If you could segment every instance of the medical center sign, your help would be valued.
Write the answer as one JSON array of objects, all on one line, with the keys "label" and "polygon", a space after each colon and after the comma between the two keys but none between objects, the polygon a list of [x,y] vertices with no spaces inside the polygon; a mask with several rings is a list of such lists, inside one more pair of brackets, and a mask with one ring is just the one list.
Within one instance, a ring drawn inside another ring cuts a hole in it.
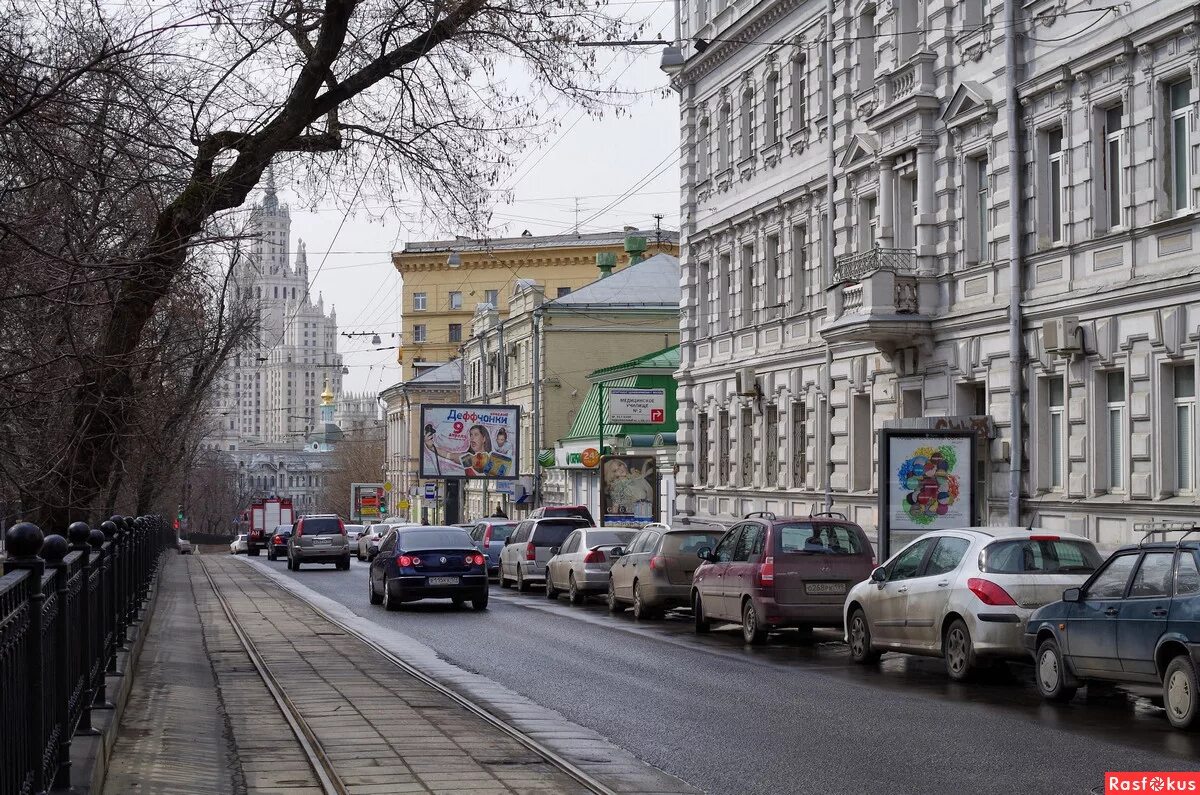
[{"label": "medical center sign", "polygon": [[666,400],[665,389],[612,388],[607,390],[607,415],[606,419],[607,423],[652,424],[665,424],[665,406]]}]

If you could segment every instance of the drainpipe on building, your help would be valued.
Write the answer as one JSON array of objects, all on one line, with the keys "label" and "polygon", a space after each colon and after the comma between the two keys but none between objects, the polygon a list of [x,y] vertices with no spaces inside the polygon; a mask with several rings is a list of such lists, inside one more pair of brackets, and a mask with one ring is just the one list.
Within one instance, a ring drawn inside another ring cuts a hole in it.
[{"label": "drainpipe on building", "polygon": [[[481,359],[481,365],[484,374],[483,379],[484,404],[488,404],[491,394],[488,388],[488,368],[486,344],[486,328],[479,338],[479,343]],[[489,495],[488,480],[483,478],[482,485],[482,512],[480,516],[488,516],[488,505]],[[465,510],[465,486],[466,482],[464,479],[464,488],[463,501]]]},{"label": "drainpipe on building", "polygon": [[[824,45],[825,97],[827,128],[826,200],[826,223],[824,231],[824,265],[823,270],[826,300],[826,323],[831,322],[830,304],[834,270],[833,266],[834,250],[833,232],[834,224],[835,147],[833,46],[834,0],[826,0],[827,23]],[[833,357],[830,344],[827,339],[824,344],[825,368],[823,383],[826,442],[825,456],[826,468],[824,491],[824,511],[831,511],[833,506],[832,479],[834,472],[832,423],[833,419],[832,394],[833,383],[832,374]]]},{"label": "drainpipe on building", "polygon": [[1023,266],[1021,250],[1022,219],[1021,212],[1021,155],[1019,146],[1020,112],[1016,87],[1021,75],[1017,39],[1018,3],[1005,2],[1005,49],[1006,71],[1009,77],[1006,83],[1006,112],[1008,147],[1010,250],[1009,272],[1010,288],[1009,322],[1010,378],[1010,410],[1011,436],[1008,507],[1008,525],[1021,527],[1021,477],[1024,437],[1022,403],[1023,386],[1022,319],[1021,302],[1023,294]]},{"label": "drainpipe on building", "polygon": [[534,507],[541,505],[541,494],[540,489],[541,483],[539,458],[541,439],[540,427],[541,421],[540,407],[541,401],[541,385],[542,377],[540,363],[541,336],[542,330],[542,310],[539,306],[533,313],[533,330],[534,342],[532,354],[533,383],[532,406],[533,443],[532,447],[533,479],[533,497]]}]

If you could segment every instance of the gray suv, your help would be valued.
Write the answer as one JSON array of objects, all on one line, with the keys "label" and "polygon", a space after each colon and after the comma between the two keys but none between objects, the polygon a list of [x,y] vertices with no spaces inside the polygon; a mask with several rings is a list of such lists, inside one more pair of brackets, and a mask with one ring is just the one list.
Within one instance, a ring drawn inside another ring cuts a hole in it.
[{"label": "gray suv", "polygon": [[289,570],[298,571],[304,562],[333,563],[339,570],[350,570],[350,547],[344,524],[338,515],[311,515],[301,517],[296,523],[292,534],[287,543],[287,560]]},{"label": "gray suv", "polygon": [[519,592],[527,592],[533,583],[544,583],[547,562],[552,558],[551,548],[560,547],[564,540],[576,529],[592,527],[591,521],[579,518],[545,518],[524,520],[506,540],[500,555],[499,580],[501,587],[507,587],[511,583],[515,583]]}]

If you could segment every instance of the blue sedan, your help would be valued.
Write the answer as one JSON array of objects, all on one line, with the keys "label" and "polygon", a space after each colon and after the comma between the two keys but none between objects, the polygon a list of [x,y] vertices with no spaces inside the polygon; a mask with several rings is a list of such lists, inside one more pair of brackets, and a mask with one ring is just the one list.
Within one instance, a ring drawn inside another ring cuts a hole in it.
[{"label": "blue sedan", "polygon": [[475,547],[469,535],[462,528],[442,526],[417,526],[391,529],[380,543],[378,553],[371,562],[368,577],[369,600],[371,604],[383,604],[387,610],[397,610],[402,603],[427,599],[451,599],[457,607],[470,601],[476,611],[487,609],[489,593],[485,556]]},{"label": "blue sedan", "polygon": [[1185,537],[1176,542],[1148,541],[1120,548],[1082,587],[1064,590],[1063,599],[1034,611],[1026,626],[1025,641],[1035,660],[1035,677],[1040,691],[1047,700],[1066,701],[1073,697],[1077,689],[1090,683],[1123,683],[1162,686],[1162,705],[1172,726],[1182,729],[1200,726],[1200,690],[1196,681],[1200,665],[1200,540]]}]

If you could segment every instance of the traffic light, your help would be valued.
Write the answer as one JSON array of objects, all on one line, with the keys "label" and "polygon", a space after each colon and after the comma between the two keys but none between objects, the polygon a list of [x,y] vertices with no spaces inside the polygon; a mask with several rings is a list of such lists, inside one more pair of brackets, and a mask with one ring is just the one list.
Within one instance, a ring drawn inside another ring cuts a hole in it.
[{"label": "traffic light", "polygon": [[178,522],[184,520],[184,508],[182,504],[179,504],[178,508],[177,517]]},{"label": "traffic light", "polygon": [[378,503],[380,516],[382,517],[386,516],[387,512],[387,497],[380,497]]}]

